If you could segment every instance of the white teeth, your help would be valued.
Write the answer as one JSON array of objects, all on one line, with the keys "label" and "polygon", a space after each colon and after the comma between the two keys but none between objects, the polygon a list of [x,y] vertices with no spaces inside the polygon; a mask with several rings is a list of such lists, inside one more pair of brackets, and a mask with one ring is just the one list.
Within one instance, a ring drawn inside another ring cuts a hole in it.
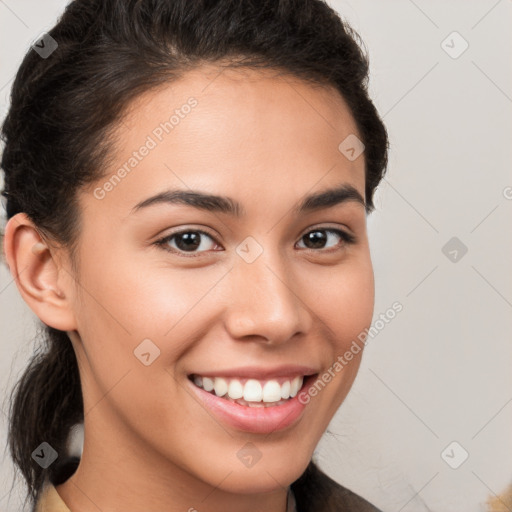
[{"label": "white teeth", "polygon": [[234,379],[230,381],[228,389],[228,396],[233,399],[237,399],[242,398],[244,393],[244,389],[242,385],[239,380]]},{"label": "white teeth", "polygon": [[274,379],[263,382],[253,379],[248,379],[244,384],[238,379],[233,379],[218,377],[212,378],[195,375],[193,379],[196,386],[200,387],[209,392],[214,392],[216,396],[228,398],[234,400],[242,399],[248,403],[246,405],[255,407],[264,406],[264,403],[276,403],[296,396],[303,383],[303,376],[297,376],[293,379],[284,381],[280,384]]},{"label": "white teeth", "polygon": [[295,397],[298,391],[301,387],[303,382],[303,378],[301,377],[296,377],[292,380],[291,384],[290,393],[290,397]]},{"label": "white teeth", "polygon": [[214,381],[214,387],[215,393],[216,395],[221,397],[225,395],[227,393],[228,389],[228,384],[226,380],[222,378],[216,377]]},{"label": "white teeth", "polygon": [[281,387],[278,382],[274,380],[270,380],[265,383],[262,393],[264,402],[275,402],[281,400]]},{"label": "white teeth", "polygon": [[286,399],[289,398],[290,394],[290,388],[291,386],[290,381],[285,381],[281,387],[281,397],[282,399]]},{"label": "white teeth", "polygon": [[244,387],[244,392],[243,396],[244,400],[248,401],[259,402],[262,400],[262,387],[259,381],[253,379],[249,379],[246,383]]},{"label": "white teeth", "polygon": [[214,381],[211,379],[207,377],[203,377],[202,380],[202,386],[206,391],[210,391],[213,390],[214,386]]}]

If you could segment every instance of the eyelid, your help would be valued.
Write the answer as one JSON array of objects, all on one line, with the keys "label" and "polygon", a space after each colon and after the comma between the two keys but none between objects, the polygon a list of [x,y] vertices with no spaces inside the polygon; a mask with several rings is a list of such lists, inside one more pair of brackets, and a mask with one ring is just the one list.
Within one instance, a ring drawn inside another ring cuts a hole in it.
[{"label": "eyelid", "polygon": [[299,239],[308,233],[312,231],[321,230],[339,232],[341,232],[348,237],[355,240],[355,236],[349,228],[345,226],[335,225],[314,225],[305,229],[299,237]]}]

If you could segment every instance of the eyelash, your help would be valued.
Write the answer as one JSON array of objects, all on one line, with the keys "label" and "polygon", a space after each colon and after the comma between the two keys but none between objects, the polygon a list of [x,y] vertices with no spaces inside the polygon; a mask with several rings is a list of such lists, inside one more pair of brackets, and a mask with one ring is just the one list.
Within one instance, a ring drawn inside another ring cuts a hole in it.
[{"label": "eyelash", "polygon": [[[187,253],[186,251],[182,251],[178,249],[170,248],[167,244],[176,236],[191,232],[195,233],[199,233],[212,239],[215,243],[219,245],[212,235],[200,229],[185,229],[166,236],[153,243],[155,245],[168,252],[174,253],[184,257],[197,257],[203,253],[208,251],[193,252]],[[347,232],[337,228],[332,228],[322,227],[320,228],[316,228],[309,231],[302,235],[300,239],[313,232],[318,231],[323,231],[337,234],[343,241],[345,245],[355,244],[357,240],[355,236]],[[305,250],[312,252],[323,252],[330,253],[342,249],[310,249],[306,248]]]}]

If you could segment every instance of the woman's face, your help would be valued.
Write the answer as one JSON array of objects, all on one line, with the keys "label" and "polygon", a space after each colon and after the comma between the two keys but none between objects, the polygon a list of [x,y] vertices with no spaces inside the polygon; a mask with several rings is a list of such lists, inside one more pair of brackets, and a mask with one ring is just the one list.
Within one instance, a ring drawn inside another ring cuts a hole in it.
[{"label": "woman's face", "polygon": [[[207,66],[186,74],[181,80],[138,98],[117,130],[115,151],[104,178],[79,195],[82,223],[78,250],[79,271],[72,308],[78,334],[70,332],[79,361],[85,411],[85,440],[82,464],[109,463],[123,472],[149,476],[167,485],[177,476],[234,493],[267,491],[291,484],[305,469],[319,440],[352,385],[360,363],[362,350],[337,371],[332,367],[372,321],[374,282],[366,229],[364,158],[339,149],[340,142],[359,133],[350,112],[337,92],[267,71],[236,71]],[[266,408],[235,404],[197,387],[192,376],[210,377],[221,395],[226,386],[234,394],[256,392],[251,400],[258,401],[258,384],[247,380],[259,380],[267,399],[286,393],[289,380],[311,374],[324,375],[331,367],[331,380],[315,393]],[[299,211],[307,197],[344,186],[354,193],[323,206],[310,201]],[[175,191],[223,197],[215,199],[171,200]],[[349,234],[347,241],[336,230]]]}]

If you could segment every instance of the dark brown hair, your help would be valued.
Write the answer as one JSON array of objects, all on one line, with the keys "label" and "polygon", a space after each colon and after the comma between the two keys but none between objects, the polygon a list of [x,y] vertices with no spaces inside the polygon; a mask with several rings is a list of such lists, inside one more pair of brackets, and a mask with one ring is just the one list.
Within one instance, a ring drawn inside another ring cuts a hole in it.
[{"label": "dark brown hair", "polygon": [[[0,133],[5,144],[1,164],[5,177],[4,195],[8,219],[20,212],[25,212],[48,242],[57,241],[67,247],[74,263],[76,245],[80,232],[80,213],[76,201],[77,190],[100,179],[114,142],[108,134],[121,119],[131,101],[141,94],[169,81],[175,80],[202,63],[226,62],[232,67],[268,68],[287,73],[312,83],[334,86],[349,106],[365,148],[365,187],[368,214],[374,209],[373,195],[386,170],[388,149],[387,132],[367,92],[369,63],[360,37],[323,0],[73,0],[49,33],[59,46],[45,59],[32,49],[25,55],[12,87],[10,107]],[[66,454],[66,442],[71,425],[83,421],[83,405],[78,368],[73,348],[66,333],[42,324],[39,349],[13,390],[10,400],[8,442],[11,455],[27,484],[29,497],[35,501],[46,477],[56,485],[69,477],[77,463],[61,457],[45,470],[35,463],[30,454],[44,440],[60,454]],[[329,487],[326,478],[312,462],[301,479],[294,484],[299,510],[308,510],[305,502]],[[336,503],[325,498],[326,510],[336,510]]]}]

